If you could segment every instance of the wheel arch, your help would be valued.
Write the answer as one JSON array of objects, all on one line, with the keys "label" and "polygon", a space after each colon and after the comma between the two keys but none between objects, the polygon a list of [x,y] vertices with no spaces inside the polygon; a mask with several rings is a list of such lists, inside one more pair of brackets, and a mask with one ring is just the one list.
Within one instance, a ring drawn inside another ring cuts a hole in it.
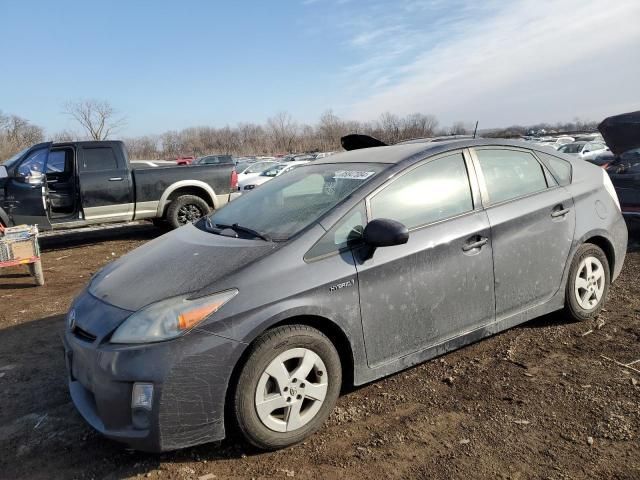
[{"label": "wheel arch", "polygon": [[615,264],[616,260],[614,247],[611,241],[605,237],[601,235],[596,234],[591,236],[590,236],[583,241],[583,243],[589,243],[597,246],[602,249],[606,257],[609,264],[610,279],[608,280],[612,281],[613,277],[613,273],[615,268]]},{"label": "wheel arch", "polygon": [[179,196],[184,195],[194,195],[203,199],[211,208],[215,209],[219,208],[217,198],[215,192],[212,187],[204,182],[195,180],[188,180],[184,181],[179,181],[174,183],[165,189],[159,201],[157,209],[157,217],[164,217],[166,209],[170,202]]},{"label": "wheel arch", "polygon": [[258,332],[248,344],[239,357],[234,366],[228,382],[225,397],[225,423],[228,428],[232,423],[230,415],[232,405],[238,378],[245,363],[251,351],[251,347],[259,337],[266,332],[278,327],[286,325],[305,325],[316,329],[328,337],[335,347],[339,355],[342,369],[342,382],[341,391],[350,388],[354,385],[354,361],[353,349],[344,330],[332,320],[319,315],[307,314],[297,314],[277,321]]}]

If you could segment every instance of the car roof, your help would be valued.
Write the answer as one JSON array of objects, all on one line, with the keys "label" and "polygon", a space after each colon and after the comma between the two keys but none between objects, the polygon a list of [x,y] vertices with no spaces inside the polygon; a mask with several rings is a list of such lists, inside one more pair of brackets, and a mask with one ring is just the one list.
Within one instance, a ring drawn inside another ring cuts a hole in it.
[{"label": "car roof", "polygon": [[518,140],[494,139],[479,138],[477,139],[454,139],[449,141],[431,142],[430,141],[398,144],[390,146],[363,148],[339,153],[314,161],[313,164],[352,163],[373,163],[396,164],[412,159],[418,159],[433,155],[463,148],[487,146],[509,146],[550,153],[560,156],[555,149]]}]

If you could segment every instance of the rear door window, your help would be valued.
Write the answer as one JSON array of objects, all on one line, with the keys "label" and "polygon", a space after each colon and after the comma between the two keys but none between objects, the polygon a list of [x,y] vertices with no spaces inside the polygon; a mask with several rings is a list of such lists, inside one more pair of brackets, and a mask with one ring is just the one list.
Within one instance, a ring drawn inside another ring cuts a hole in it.
[{"label": "rear door window", "polygon": [[471,189],[463,155],[459,153],[430,161],[416,168],[412,169],[393,181],[385,188],[370,199],[371,218],[387,218],[401,222],[410,229],[459,215],[474,210]]},{"label": "rear door window", "polygon": [[94,148],[83,148],[83,157],[81,165],[82,170],[86,172],[95,171],[116,170],[118,167],[116,156],[112,148],[108,147],[98,147]]},{"label": "rear door window", "polygon": [[537,156],[544,162],[551,172],[558,184],[563,185],[567,185],[571,182],[572,174],[572,167],[570,162],[542,152],[536,152]]},{"label": "rear door window", "polygon": [[494,204],[521,197],[547,189],[547,184],[542,166],[532,154],[524,151],[503,149],[477,149],[476,154],[484,177],[490,204]]}]

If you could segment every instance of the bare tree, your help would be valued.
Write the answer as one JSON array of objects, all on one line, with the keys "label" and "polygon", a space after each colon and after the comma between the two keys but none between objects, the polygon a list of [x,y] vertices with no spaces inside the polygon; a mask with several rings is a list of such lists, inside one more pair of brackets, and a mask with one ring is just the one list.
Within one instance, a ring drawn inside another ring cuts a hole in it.
[{"label": "bare tree", "polygon": [[464,135],[469,133],[469,129],[466,126],[464,122],[460,121],[455,121],[450,130],[450,134],[453,135]]},{"label": "bare tree", "polygon": [[415,138],[425,138],[432,137],[438,124],[437,119],[432,115],[426,115],[419,113],[415,113],[409,115],[403,119],[403,123],[402,136],[404,140]]},{"label": "bare tree", "polygon": [[126,118],[118,116],[116,111],[109,102],[92,99],[84,99],[86,100],[69,101],[64,106],[64,113],[70,116],[79,123],[91,139],[99,141],[108,139],[110,135],[126,124]]},{"label": "bare tree", "polygon": [[380,139],[389,144],[394,144],[402,140],[400,126],[401,128],[401,121],[398,116],[389,112],[385,112],[381,115],[378,123],[381,137]]},{"label": "bare tree", "polygon": [[321,115],[319,124],[317,128],[321,143],[322,150],[333,150],[340,147],[340,138],[347,133],[345,130],[345,125],[343,121],[334,114],[332,110],[327,110]]},{"label": "bare tree", "polygon": [[274,150],[279,153],[286,152],[290,153],[294,151],[294,145],[298,131],[297,125],[289,113],[285,112],[280,112],[267,120],[267,128],[269,132]]},{"label": "bare tree", "polygon": [[44,133],[42,128],[32,124],[27,120],[21,117],[14,115],[3,115],[0,111],[0,161],[31,145],[43,141],[44,137]]},{"label": "bare tree", "polygon": [[53,142],[70,142],[74,141],[79,138],[78,134],[72,131],[66,130],[61,131],[57,132],[50,137]]}]

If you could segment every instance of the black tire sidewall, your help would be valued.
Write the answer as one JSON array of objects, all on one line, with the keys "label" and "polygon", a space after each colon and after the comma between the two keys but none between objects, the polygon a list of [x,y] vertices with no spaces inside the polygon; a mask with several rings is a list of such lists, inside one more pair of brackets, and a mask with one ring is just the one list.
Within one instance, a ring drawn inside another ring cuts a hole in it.
[{"label": "black tire sidewall", "polygon": [[183,226],[178,219],[178,212],[181,207],[191,204],[197,206],[203,212],[203,216],[207,215],[210,211],[210,207],[204,199],[194,195],[182,195],[171,201],[171,202],[167,210],[166,219],[171,228],[175,229]]},{"label": "black tire sidewall", "polygon": [[[234,413],[236,425],[244,438],[255,447],[265,450],[273,450],[286,447],[299,442],[311,435],[321,427],[333,409],[340,392],[342,380],[342,371],[339,356],[331,341],[318,330],[303,325],[282,326],[268,331],[256,341],[240,373],[234,397]],[[265,426],[259,418],[255,408],[255,394],[258,382],[268,364],[282,352],[299,347],[309,349],[321,357],[329,374],[327,394],[321,408],[311,421],[294,432],[276,432]]]},{"label": "black tire sidewall", "polygon": [[[602,249],[596,245],[592,244],[583,244],[577,250],[571,265],[567,282],[565,306],[567,313],[574,319],[580,321],[585,321],[596,317],[602,309],[608,293],[610,282],[610,268],[608,260]],[[586,310],[579,305],[575,293],[575,280],[579,266],[583,259],[591,256],[597,258],[603,266],[605,275],[605,284],[603,294],[597,306],[590,310]]]}]

